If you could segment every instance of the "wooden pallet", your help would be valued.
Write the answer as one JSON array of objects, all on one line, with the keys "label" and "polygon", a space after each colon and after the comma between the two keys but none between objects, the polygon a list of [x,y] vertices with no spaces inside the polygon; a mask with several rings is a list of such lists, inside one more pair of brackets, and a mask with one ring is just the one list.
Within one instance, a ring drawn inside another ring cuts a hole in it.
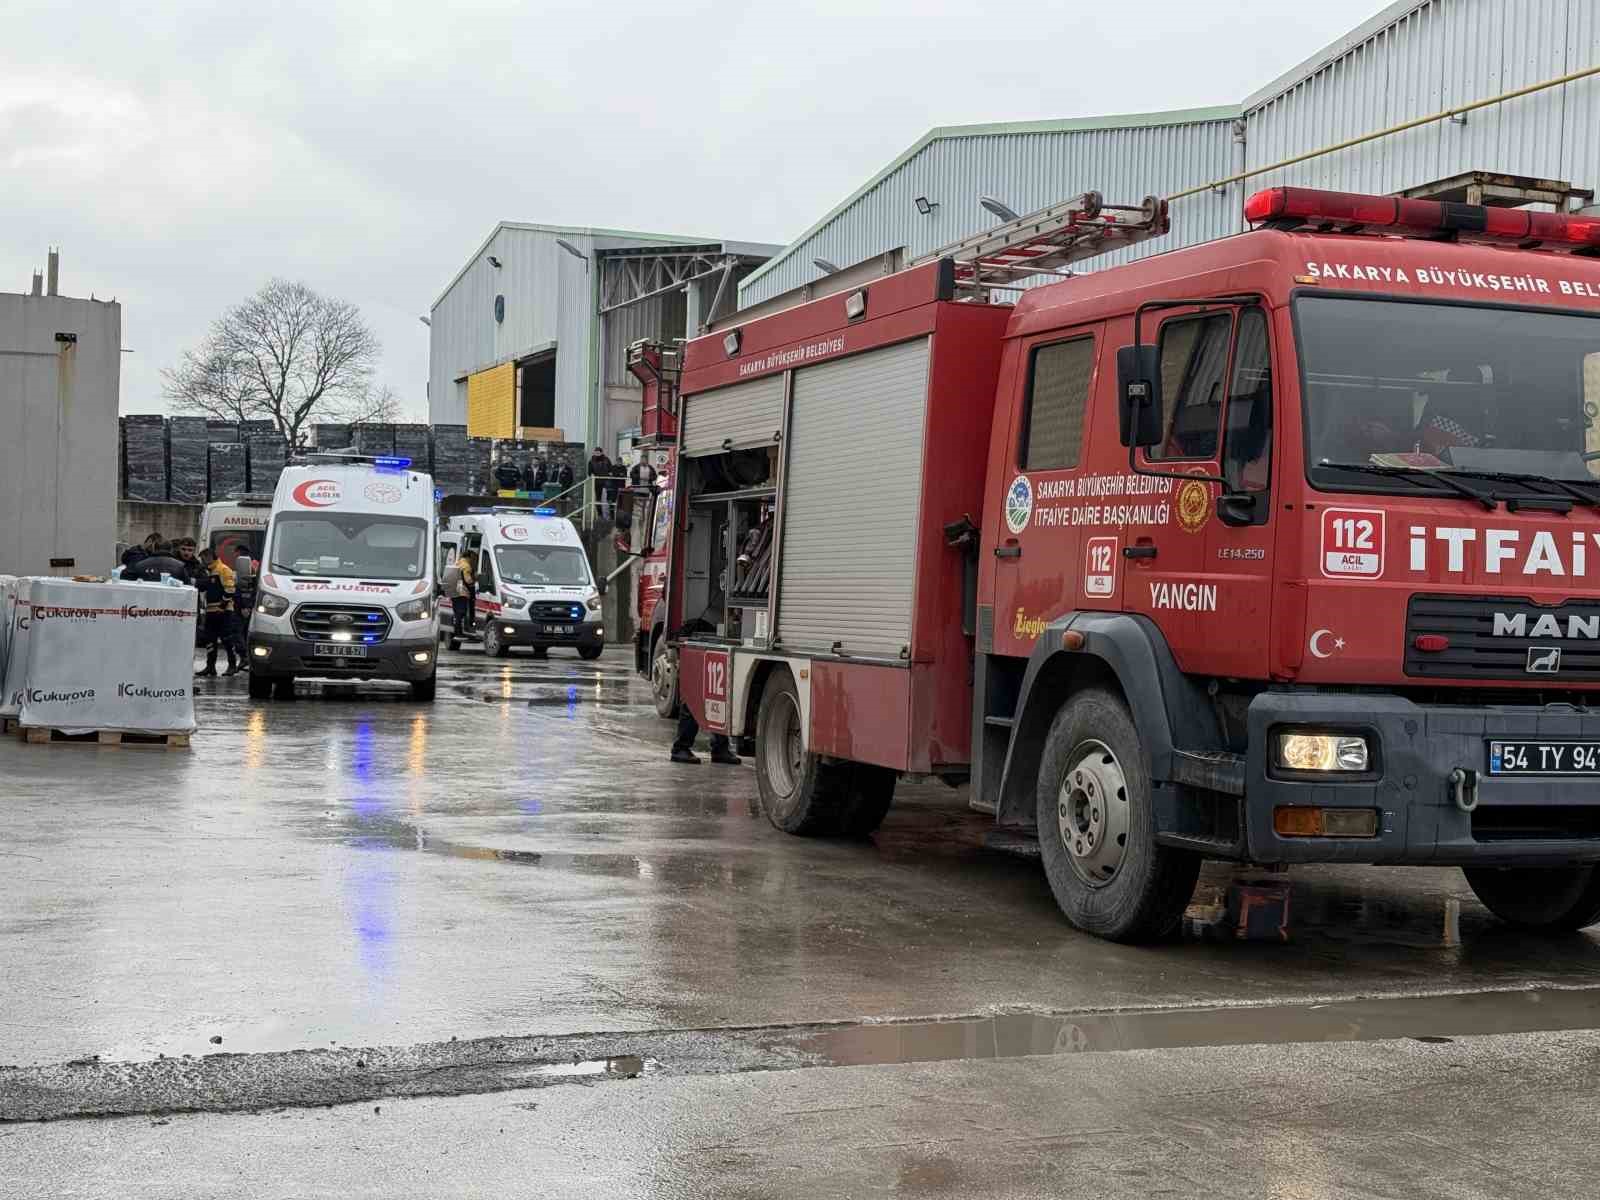
[{"label": "wooden pallet", "polygon": [[103,730],[79,734],[70,734],[58,729],[39,727],[16,727],[14,722],[8,722],[27,744],[66,744],[112,746],[142,746],[172,748],[186,748],[190,746],[191,735],[187,733],[145,733]]}]

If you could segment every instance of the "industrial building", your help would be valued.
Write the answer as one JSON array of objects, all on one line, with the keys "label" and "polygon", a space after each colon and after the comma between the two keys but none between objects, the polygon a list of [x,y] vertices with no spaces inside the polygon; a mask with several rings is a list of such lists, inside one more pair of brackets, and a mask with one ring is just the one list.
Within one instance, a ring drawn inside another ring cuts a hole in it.
[{"label": "industrial building", "polygon": [[434,303],[427,319],[430,329],[429,421],[435,425],[467,425],[469,436],[530,441],[600,443],[614,456],[639,421],[640,386],[625,368],[625,348],[638,338],[692,336],[703,322],[734,307],[738,282],[777,250],[776,246],[650,233],[501,222],[477,248]]},{"label": "industrial building", "polygon": [[1240,102],[1212,108],[1125,116],[934,128],[741,283],[738,319],[817,295],[850,288],[1002,220],[1006,208],[1023,214],[1092,189],[1112,203],[1137,204],[1146,194],[1174,198],[1170,235],[1093,261],[1090,269],[1238,232],[1247,193],[1281,184],[1497,203],[1543,202],[1572,207],[1590,204],[1600,176],[1600,77],[1593,76],[1429,123],[1237,182],[1205,186],[1331,145],[1600,65],[1600,5],[1592,0],[1402,0]]},{"label": "industrial building", "polygon": [[109,571],[115,564],[118,474],[118,416],[120,383],[121,311],[118,303],[58,295],[59,257],[50,251],[47,281],[37,273],[28,294],[0,293],[0,512],[0,573],[54,575]]}]

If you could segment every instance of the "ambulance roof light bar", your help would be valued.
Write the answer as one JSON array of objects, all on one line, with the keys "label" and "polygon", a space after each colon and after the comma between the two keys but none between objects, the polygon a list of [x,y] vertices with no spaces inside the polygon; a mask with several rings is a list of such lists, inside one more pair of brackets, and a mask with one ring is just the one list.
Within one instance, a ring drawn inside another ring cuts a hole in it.
[{"label": "ambulance roof light bar", "polygon": [[1165,234],[1169,228],[1167,202],[1151,196],[1135,207],[1105,204],[1100,193],[1091,192],[1048,206],[918,257],[911,266],[949,257],[954,263],[957,288],[972,289],[1013,286],[1018,280],[1041,274],[1064,274],[1059,267]]},{"label": "ambulance roof light bar", "polygon": [[1260,190],[1247,199],[1244,212],[1247,221],[1279,229],[1320,232],[1360,232],[1492,243],[1513,243],[1525,247],[1542,247],[1586,254],[1600,253],[1600,219],[1550,212],[1289,187]]}]

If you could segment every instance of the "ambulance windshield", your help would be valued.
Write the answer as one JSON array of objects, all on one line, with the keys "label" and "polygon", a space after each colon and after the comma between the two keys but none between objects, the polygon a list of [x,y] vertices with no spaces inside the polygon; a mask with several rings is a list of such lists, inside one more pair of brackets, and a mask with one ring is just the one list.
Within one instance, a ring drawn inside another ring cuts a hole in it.
[{"label": "ambulance windshield", "polygon": [[426,522],[422,520],[351,513],[279,513],[274,524],[270,569],[303,576],[405,580],[421,578],[426,561]]},{"label": "ambulance windshield", "polygon": [[588,565],[583,551],[577,548],[537,545],[502,546],[496,549],[495,560],[501,579],[509,583],[530,586],[583,586],[589,583]]},{"label": "ambulance windshield", "polygon": [[1301,356],[1308,462],[1315,483],[1337,482],[1340,467],[1394,470],[1396,481],[1428,484],[1427,471],[1469,475],[1525,475],[1587,483],[1600,477],[1600,318],[1548,311],[1351,298],[1307,296],[1296,301],[1296,322]]}]

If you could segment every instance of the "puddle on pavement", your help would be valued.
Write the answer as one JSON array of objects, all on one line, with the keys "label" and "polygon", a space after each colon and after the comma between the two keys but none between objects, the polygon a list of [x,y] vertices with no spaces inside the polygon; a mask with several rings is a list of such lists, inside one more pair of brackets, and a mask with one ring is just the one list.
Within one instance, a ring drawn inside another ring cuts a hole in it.
[{"label": "puddle on pavement", "polygon": [[526,1079],[553,1082],[601,1078],[624,1079],[634,1078],[652,1069],[653,1061],[638,1055],[628,1054],[599,1059],[577,1061],[572,1063],[540,1064],[513,1073]]},{"label": "puddle on pavement", "polygon": [[1600,990],[1549,990],[1340,1001],[1316,1005],[1095,1013],[1062,1015],[1014,1014],[921,1022],[850,1026],[824,1030],[784,1043],[836,1066],[886,1064],[1189,1047],[1410,1039],[1441,1044],[1465,1036],[1600,1028]]}]

